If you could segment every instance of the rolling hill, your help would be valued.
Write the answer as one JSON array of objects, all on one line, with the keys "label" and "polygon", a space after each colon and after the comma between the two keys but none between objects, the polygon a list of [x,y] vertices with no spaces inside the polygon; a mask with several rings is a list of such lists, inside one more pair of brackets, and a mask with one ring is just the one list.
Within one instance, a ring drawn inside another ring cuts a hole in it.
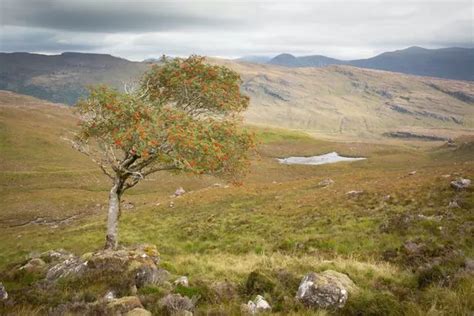
[{"label": "rolling hill", "polygon": [[0,53],[0,89],[13,91],[37,97],[51,101],[68,104],[74,104],[79,97],[86,95],[86,85],[105,83],[117,88],[122,88],[124,83],[137,78],[137,76],[150,66],[145,63],[132,62],[124,59],[104,54],[64,53],[60,55],[47,55],[24,53]]},{"label": "rolling hill", "polygon": [[474,83],[414,76],[384,71],[363,69],[350,66],[334,65],[322,68],[290,68],[271,65],[260,65],[212,59],[213,62],[224,64],[240,73],[244,79],[242,88],[251,98],[251,105],[246,114],[247,121],[254,123],[308,130],[316,134],[365,137],[379,136],[392,131],[408,131],[424,134],[441,134],[448,138],[451,132],[472,133],[474,126]]},{"label": "rolling hill", "polygon": [[[314,134],[338,137],[342,136],[379,138],[383,135],[404,135],[396,132],[410,133],[423,136],[430,135],[443,139],[473,132],[474,124],[474,84],[466,81],[458,81],[406,75],[392,72],[364,69],[343,65],[331,65],[327,67],[290,68],[272,65],[208,58],[210,62],[227,65],[241,74],[243,80],[242,89],[251,99],[251,104],[245,116],[249,123],[307,130]],[[34,96],[55,102],[74,104],[79,97],[86,94],[86,85],[104,83],[119,89],[123,88],[123,83],[135,79],[150,67],[150,63],[133,62],[108,55],[69,53],[54,56],[20,53],[0,54],[0,88]],[[333,62],[321,58],[319,62]]]},{"label": "rolling hill", "polygon": [[451,79],[474,81],[474,49],[470,48],[459,48],[427,49],[414,46],[406,49],[383,53],[374,57],[366,59],[344,61],[323,56],[317,55],[296,57],[290,54],[281,54],[268,61],[269,64],[291,67],[322,67],[335,64],[340,65],[350,65],[363,68],[375,69],[391,71],[423,76],[430,76]]}]

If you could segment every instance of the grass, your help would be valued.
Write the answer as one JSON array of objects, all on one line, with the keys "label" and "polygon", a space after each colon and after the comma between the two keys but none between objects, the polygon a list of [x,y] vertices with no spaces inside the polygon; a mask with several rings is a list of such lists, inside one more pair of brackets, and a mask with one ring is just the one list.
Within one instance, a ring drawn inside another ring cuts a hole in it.
[{"label": "grass", "polygon": [[[213,186],[221,180],[212,177],[160,174],[134,188],[123,198],[135,206],[124,210],[120,224],[120,242],[126,245],[145,242],[156,244],[161,254],[161,265],[174,276],[189,275],[191,286],[190,290],[177,289],[185,295],[201,295],[197,310],[204,314],[218,311],[229,314],[239,313],[239,306],[254,294],[247,286],[251,272],[263,273],[271,284],[265,295],[278,315],[326,315],[334,312],[319,311],[311,313],[292,303],[299,281],[306,272],[331,269],[348,274],[360,290],[337,315],[467,315],[473,311],[473,275],[456,273],[460,268],[452,253],[445,254],[441,266],[445,274],[453,273],[454,281],[442,282],[447,275],[443,274],[420,287],[420,276],[425,275],[412,266],[401,249],[406,241],[417,241],[426,245],[427,249],[419,260],[428,262],[443,249],[453,249],[462,254],[462,259],[474,257],[472,231],[474,200],[472,190],[458,193],[449,188],[449,181],[458,176],[474,179],[473,147],[465,146],[458,150],[450,148],[421,146],[417,143],[382,144],[326,141],[312,138],[305,133],[251,126],[260,140],[259,152],[242,187]],[[60,140],[60,136],[74,128],[68,112],[57,114],[57,109],[44,107],[32,117],[21,109],[0,107],[0,147],[2,151],[0,170],[0,197],[3,201],[0,212],[0,270],[5,272],[32,253],[61,248],[80,254],[98,249],[103,245],[108,184],[93,164]],[[273,158],[292,155],[315,155],[337,150],[340,154],[367,157],[365,161],[319,166],[281,166]],[[217,303],[209,294],[214,283],[225,280],[235,285],[238,293],[236,298],[224,304]],[[35,278],[27,275],[17,280],[3,280],[11,295],[27,295],[23,288]],[[40,313],[46,301],[38,297],[35,304],[12,307],[13,312]],[[151,288],[141,294],[158,298],[164,291],[159,288]],[[180,198],[169,197],[179,185],[189,192]],[[89,296],[103,295],[101,285],[87,289]],[[318,182],[329,177],[336,183],[322,188]],[[351,198],[345,193],[352,190],[364,190],[360,196]],[[460,208],[448,208],[453,199],[459,201]],[[42,217],[47,223],[28,223]],[[56,222],[76,215],[69,223]],[[29,133],[34,118],[36,133]],[[51,122],[50,112],[56,113],[56,119]]]}]

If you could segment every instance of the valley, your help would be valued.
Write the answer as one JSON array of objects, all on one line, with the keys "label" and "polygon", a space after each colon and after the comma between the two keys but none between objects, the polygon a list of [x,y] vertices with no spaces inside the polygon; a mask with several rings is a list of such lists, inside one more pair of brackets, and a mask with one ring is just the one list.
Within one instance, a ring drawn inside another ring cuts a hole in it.
[{"label": "valley", "polygon": [[[120,231],[121,243],[126,246],[145,243],[155,244],[160,254],[159,266],[170,273],[170,282],[183,275],[189,277],[189,287],[149,286],[138,289],[139,296],[147,309],[160,315],[156,301],[168,292],[197,297],[195,314],[240,314],[240,306],[259,293],[272,305],[272,312],[281,315],[426,315],[468,315],[474,308],[472,264],[473,250],[474,195],[472,189],[456,191],[449,184],[458,178],[474,179],[474,138],[455,129],[457,123],[452,120],[443,121],[442,127],[453,132],[454,145],[450,146],[444,141],[394,138],[387,142],[362,137],[355,141],[344,133],[337,133],[337,137],[314,137],[316,133],[249,124],[245,127],[256,132],[259,144],[249,172],[241,186],[229,185],[217,178],[159,173],[125,194]],[[17,301],[15,306],[0,305],[0,313],[39,315],[59,307],[66,301],[90,301],[104,296],[108,290],[102,284],[65,280],[59,287],[43,288],[34,286],[42,272],[18,270],[33,256],[44,251],[62,248],[78,255],[94,251],[103,245],[109,184],[96,165],[72,148],[66,140],[76,128],[77,119],[71,108],[2,90],[0,97],[0,197],[3,202],[0,217],[0,278],[11,296]],[[321,272],[328,269],[347,274],[359,289],[339,311],[309,311],[293,301],[302,276],[311,271]],[[388,76],[385,82],[370,72],[338,67],[334,69],[317,70],[330,81],[333,77],[345,83],[331,92],[319,82],[312,87],[330,100],[337,91],[344,91],[350,86],[347,71],[355,72],[358,77],[366,76],[377,88],[390,84],[390,92],[397,100],[406,95],[403,85],[392,87],[400,76]],[[322,155],[334,151],[349,157],[368,157],[364,160],[315,166],[278,164],[277,157]],[[472,115],[461,112],[473,108],[438,90],[429,98],[453,104],[450,108],[429,108],[433,112],[450,117],[464,116],[463,124],[472,124]],[[266,68],[251,73],[245,64],[240,65],[249,89],[258,89],[260,80],[284,87],[285,83],[279,82],[280,68],[260,76]],[[412,112],[424,110],[421,100],[426,84],[420,81],[412,81],[419,96],[409,96],[417,106],[404,104]],[[349,100],[340,109],[355,117],[362,115]],[[223,298],[216,287],[219,282],[227,282],[230,295]],[[315,70],[300,69],[297,76],[313,77]],[[268,99],[260,89],[254,96],[260,103]],[[419,116],[429,129],[433,116]],[[248,114],[249,122],[256,122],[258,115],[251,109]],[[178,197],[172,195],[180,186],[187,192]],[[369,103],[382,97],[374,92],[372,98],[364,98]],[[435,82],[446,90],[452,87],[440,81]],[[271,105],[281,108],[284,101],[280,100]],[[296,92],[300,81],[291,80]],[[348,131],[353,127],[351,118],[346,124]]]}]

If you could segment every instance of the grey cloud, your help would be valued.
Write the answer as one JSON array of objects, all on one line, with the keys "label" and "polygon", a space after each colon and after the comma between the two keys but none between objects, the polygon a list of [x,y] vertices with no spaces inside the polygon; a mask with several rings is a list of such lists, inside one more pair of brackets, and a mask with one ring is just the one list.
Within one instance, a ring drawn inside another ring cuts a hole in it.
[{"label": "grey cloud", "polygon": [[[332,0],[295,0],[291,1],[271,0],[176,0],[172,1],[130,0],[96,0],[1,0],[1,34],[9,33],[2,40],[2,50],[21,50],[58,52],[66,50],[74,50],[110,53],[134,59],[141,59],[160,55],[164,53],[172,55],[188,55],[194,53],[208,55],[233,57],[258,54],[275,55],[284,51],[298,55],[313,54],[325,54],[337,58],[363,58],[385,51],[416,45],[432,48],[450,46],[473,47],[473,4],[471,0],[356,0],[352,1]],[[24,37],[29,40],[22,43]]]}]

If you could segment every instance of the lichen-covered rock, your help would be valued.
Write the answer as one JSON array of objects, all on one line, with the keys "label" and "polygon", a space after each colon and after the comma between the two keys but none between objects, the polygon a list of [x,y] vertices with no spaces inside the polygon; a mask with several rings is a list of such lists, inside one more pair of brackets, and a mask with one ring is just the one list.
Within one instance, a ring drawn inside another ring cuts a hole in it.
[{"label": "lichen-covered rock", "polygon": [[311,273],[305,276],[301,282],[297,292],[296,299],[308,307],[314,308],[331,309],[342,308],[348,299],[350,292],[355,290],[356,286],[347,275],[331,270],[327,270],[321,273]]},{"label": "lichen-covered rock", "polygon": [[130,311],[123,315],[126,316],[151,316],[152,314],[151,312],[145,309],[141,308],[134,308],[134,309]]},{"label": "lichen-covered rock", "polygon": [[456,190],[461,191],[466,189],[470,187],[471,185],[471,180],[469,179],[465,179],[460,177],[455,180],[451,182],[451,187],[455,189]]},{"label": "lichen-covered rock", "polygon": [[247,304],[243,304],[241,307],[241,311],[243,314],[247,314],[254,315],[259,313],[262,312],[270,311],[271,310],[271,306],[270,305],[261,295],[257,295],[255,299],[253,301],[249,301]]},{"label": "lichen-covered rock", "polygon": [[4,301],[8,299],[8,292],[6,290],[5,286],[0,281],[0,301]]},{"label": "lichen-covered rock", "polygon": [[126,313],[136,308],[143,308],[143,306],[141,302],[137,296],[128,296],[119,298],[113,300],[107,304],[107,310],[109,314],[114,315],[118,315]]},{"label": "lichen-covered rock", "polygon": [[47,271],[46,278],[51,281],[61,278],[72,276],[78,276],[83,274],[87,267],[87,262],[84,262],[81,258],[72,256],[54,265]]}]

